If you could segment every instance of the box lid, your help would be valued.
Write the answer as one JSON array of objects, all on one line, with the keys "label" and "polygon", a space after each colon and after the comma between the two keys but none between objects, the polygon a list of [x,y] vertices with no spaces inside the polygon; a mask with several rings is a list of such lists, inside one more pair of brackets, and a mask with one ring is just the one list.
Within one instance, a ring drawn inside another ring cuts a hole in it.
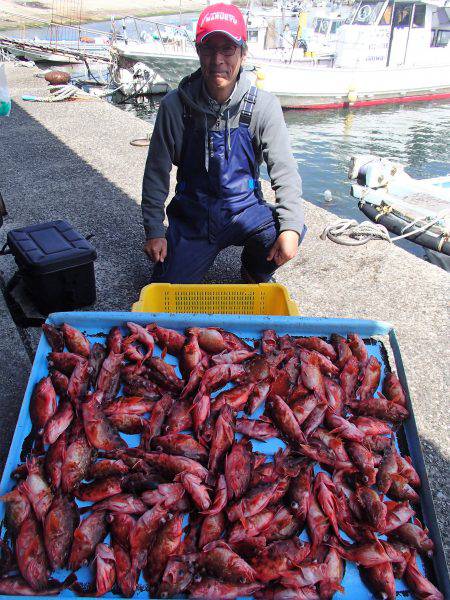
[{"label": "box lid", "polygon": [[27,268],[37,273],[44,274],[89,263],[96,259],[97,255],[95,248],[65,220],[58,220],[50,222],[41,223],[10,231],[7,236],[7,243],[19,266]]}]

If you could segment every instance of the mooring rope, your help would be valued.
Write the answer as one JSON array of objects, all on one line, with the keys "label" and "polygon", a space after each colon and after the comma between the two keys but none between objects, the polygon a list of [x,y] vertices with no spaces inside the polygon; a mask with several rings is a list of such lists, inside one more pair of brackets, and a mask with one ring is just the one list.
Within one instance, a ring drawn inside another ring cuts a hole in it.
[{"label": "mooring rope", "polygon": [[[386,227],[380,224],[369,221],[364,221],[360,223],[353,219],[341,219],[325,227],[320,237],[323,241],[327,238],[338,244],[352,246],[356,246],[365,244],[373,240],[384,240],[392,243],[399,240],[414,236],[429,229],[440,222],[445,216],[450,215],[450,209],[444,209],[431,220],[419,218],[405,225],[402,235],[391,237]],[[446,238],[450,233],[444,229],[443,234]],[[420,223],[424,224],[419,227],[415,226]]]},{"label": "mooring rope", "polygon": [[360,223],[352,219],[340,219],[334,223],[327,225],[320,236],[321,240],[329,239],[338,244],[352,246],[356,246],[365,244],[372,240],[379,239],[391,242],[388,230],[384,226],[367,221]]},{"label": "mooring rope", "polygon": [[64,85],[49,85],[50,95],[46,96],[34,96],[24,95],[21,99],[36,102],[47,102],[49,103],[62,101],[70,99],[88,99],[92,100],[97,98],[96,96],[85,91],[71,84]]}]

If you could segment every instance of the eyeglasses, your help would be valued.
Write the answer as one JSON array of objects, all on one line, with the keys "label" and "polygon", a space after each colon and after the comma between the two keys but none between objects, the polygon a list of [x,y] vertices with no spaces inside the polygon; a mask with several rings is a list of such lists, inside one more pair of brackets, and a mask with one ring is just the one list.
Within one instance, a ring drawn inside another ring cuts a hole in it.
[{"label": "eyeglasses", "polygon": [[229,57],[234,56],[238,48],[238,46],[234,44],[228,44],[223,46],[217,47],[212,46],[208,45],[200,45],[196,46],[198,51],[202,56],[211,57],[216,54],[221,54],[222,56]]}]

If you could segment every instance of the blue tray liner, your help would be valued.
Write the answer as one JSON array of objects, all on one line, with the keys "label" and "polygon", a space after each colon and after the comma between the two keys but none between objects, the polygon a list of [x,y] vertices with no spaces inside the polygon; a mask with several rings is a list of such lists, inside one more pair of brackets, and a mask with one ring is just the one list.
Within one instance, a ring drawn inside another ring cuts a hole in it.
[{"label": "blue tray liner", "polygon": [[[142,324],[156,322],[163,327],[168,327],[183,332],[187,327],[198,326],[217,326],[231,331],[249,341],[261,337],[261,332],[265,329],[275,329],[279,335],[288,334],[299,336],[315,335],[324,337],[336,333],[346,336],[349,332],[356,332],[364,338],[383,335],[392,335],[392,325],[379,321],[344,319],[326,319],[322,318],[222,315],[110,312],[70,312],[68,313],[54,313],[48,317],[47,322],[58,326],[66,322],[83,331],[92,343],[96,342],[105,343],[105,338],[111,327],[118,325],[127,333],[126,322],[131,321]],[[48,374],[47,355],[51,350],[44,335],[41,335],[35,358],[0,485],[1,495],[14,488],[14,482],[9,477],[18,464],[23,442],[31,429],[29,406],[31,395],[35,385],[40,379]],[[337,600],[343,599],[364,600],[375,597],[362,581],[357,566],[346,560],[346,569],[342,583],[345,593],[338,592],[333,596]],[[272,438],[264,442],[252,440],[254,450],[268,454],[270,459],[279,448],[284,448],[286,444],[277,438]],[[385,352],[381,344],[376,342],[369,342],[367,346],[369,354],[376,356],[382,365],[382,379],[386,370]],[[88,566],[77,571],[78,580],[83,584],[93,583],[93,572]],[[405,599],[413,598],[402,581],[396,580],[397,597]],[[141,575],[140,583],[144,589],[135,593],[134,598],[149,598],[145,580]],[[131,448],[138,445],[140,436],[121,434]],[[52,575],[57,579],[62,580],[71,572],[61,569]],[[164,359],[175,366],[180,376],[177,359],[168,353]],[[59,596],[66,597],[77,597],[71,590],[64,590]],[[0,520],[4,517],[5,504],[0,502]],[[257,418],[263,411],[262,405],[251,418]],[[300,534],[300,539],[309,540],[305,530]],[[118,598],[117,594],[110,592],[103,597]],[[418,562],[420,568],[424,573],[424,565],[419,556]],[[155,346],[155,355],[160,355],[161,350]],[[440,542],[439,537],[435,537],[436,547]],[[77,501],[80,506],[91,504]],[[401,360],[397,344],[397,359]],[[110,538],[109,534],[104,541],[109,544]],[[439,577],[442,585],[448,582]],[[395,335],[391,342],[396,342]],[[315,471],[321,470],[317,465]],[[189,521],[186,515],[185,524]]]}]

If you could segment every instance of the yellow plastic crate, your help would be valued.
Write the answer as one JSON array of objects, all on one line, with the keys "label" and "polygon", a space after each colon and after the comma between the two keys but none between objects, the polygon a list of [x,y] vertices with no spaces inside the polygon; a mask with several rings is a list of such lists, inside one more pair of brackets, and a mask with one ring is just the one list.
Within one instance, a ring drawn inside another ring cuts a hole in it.
[{"label": "yellow plastic crate", "polygon": [[132,312],[190,313],[223,314],[278,315],[299,315],[298,307],[290,297],[285,286],[276,283],[258,284],[199,284],[176,284],[156,283],[145,286],[141,291],[139,300],[132,305]]}]

